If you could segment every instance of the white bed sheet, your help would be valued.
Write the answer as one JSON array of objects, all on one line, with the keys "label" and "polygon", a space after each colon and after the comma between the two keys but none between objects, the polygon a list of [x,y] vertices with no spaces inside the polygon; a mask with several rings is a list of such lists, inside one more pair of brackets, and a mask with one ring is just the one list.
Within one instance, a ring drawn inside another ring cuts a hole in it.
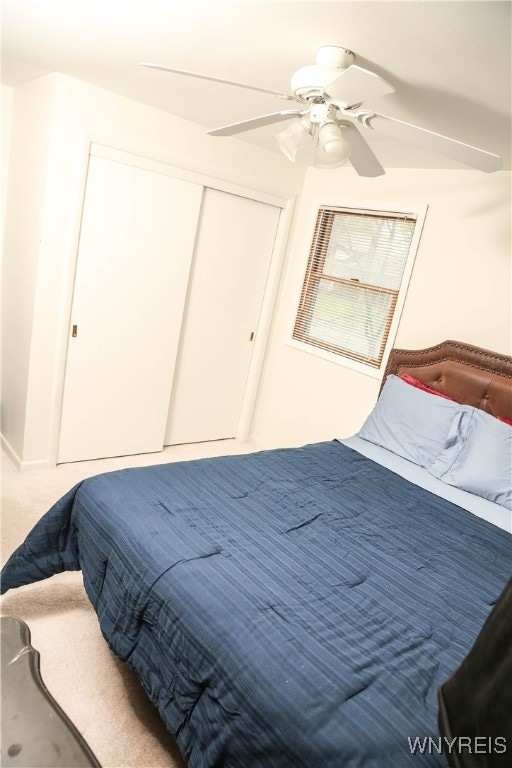
[{"label": "white bed sheet", "polygon": [[512,534],[512,512],[504,507],[488,500],[446,484],[433,476],[425,469],[401,457],[382,447],[369,442],[357,435],[347,438],[338,438],[339,442],[344,444],[417,485],[461,507]]}]

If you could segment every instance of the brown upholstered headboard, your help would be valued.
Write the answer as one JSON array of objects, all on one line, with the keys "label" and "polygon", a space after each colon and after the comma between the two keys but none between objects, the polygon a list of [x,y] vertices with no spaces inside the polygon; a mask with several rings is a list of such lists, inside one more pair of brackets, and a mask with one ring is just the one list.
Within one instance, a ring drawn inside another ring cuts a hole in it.
[{"label": "brown upholstered headboard", "polygon": [[432,347],[420,350],[395,349],[390,353],[383,380],[391,373],[399,376],[403,373],[408,373],[423,383],[447,395],[460,403],[473,406],[497,416],[512,419],[512,357],[460,342],[449,340]]}]

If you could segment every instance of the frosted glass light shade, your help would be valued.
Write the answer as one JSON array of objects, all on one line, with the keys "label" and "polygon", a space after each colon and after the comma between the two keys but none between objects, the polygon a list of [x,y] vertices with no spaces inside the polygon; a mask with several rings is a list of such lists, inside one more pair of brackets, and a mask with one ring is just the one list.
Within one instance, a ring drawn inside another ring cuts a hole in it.
[{"label": "frosted glass light shade", "polygon": [[352,148],[350,143],[343,138],[340,127],[334,122],[327,122],[320,126],[318,133],[318,146],[315,153],[314,166],[320,169],[327,169],[340,167],[346,163],[351,153]]},{"label": "frosted glass light shade", "polygon": [[311,122],[305,117],[293,122],[285,129],[274,137],[284,155],[290,160],[294,162],[298,149],[311,137]]}]

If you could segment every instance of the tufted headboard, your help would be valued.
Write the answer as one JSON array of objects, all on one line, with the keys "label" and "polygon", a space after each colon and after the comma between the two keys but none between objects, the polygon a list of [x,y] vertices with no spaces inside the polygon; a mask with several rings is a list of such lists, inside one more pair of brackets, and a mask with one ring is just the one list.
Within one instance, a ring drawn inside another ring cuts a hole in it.
[{"label": "tufted headboard", "polygon": [[448,340],[433,347],[417,350],[393,349],[389,357],[383,380],[391,373],[399,376],[403,373],[409,374],[428,386],[433,388],[452,398],[457,402],[479,408],[495,416],[512,419],[512,357],[460,342]]}]

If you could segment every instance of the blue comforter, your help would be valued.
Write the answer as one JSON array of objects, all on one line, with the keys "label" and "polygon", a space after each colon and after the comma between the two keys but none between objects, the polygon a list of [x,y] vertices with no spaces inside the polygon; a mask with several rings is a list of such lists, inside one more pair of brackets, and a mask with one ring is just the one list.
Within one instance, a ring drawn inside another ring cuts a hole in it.
[{"label": "blue comforter", "polygon": [[2,592],[65,570],[82,569],[85,587],[111,649],[135,670],[192,768],[391,768],[446,765],[445,758],[433,749],[422,754],[415,739],[438,738],[437,688],[463,660],[510,575],[510,535],[414,485],[334,440],[306,447],[116,471],[85,480],[70,491],[40,521],[2,570]]}]

